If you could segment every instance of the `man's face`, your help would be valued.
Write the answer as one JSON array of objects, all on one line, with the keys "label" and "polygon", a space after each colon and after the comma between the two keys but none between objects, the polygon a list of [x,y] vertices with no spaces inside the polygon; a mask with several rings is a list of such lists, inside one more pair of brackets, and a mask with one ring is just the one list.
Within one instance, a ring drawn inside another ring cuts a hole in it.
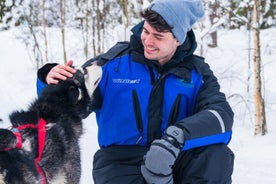
[{"label": "man's face", "polygon": [[142,31],[141,37],[142,43],[144,47],[144,54],[146,58],[152,60],[156,60],[162,65],[169,61],[173,56],[176,50],[179,45],[179,43],[176,39],[171,32],[159,32],[155,29],[152,27],[145,21],[143,28],[143,33]]}]

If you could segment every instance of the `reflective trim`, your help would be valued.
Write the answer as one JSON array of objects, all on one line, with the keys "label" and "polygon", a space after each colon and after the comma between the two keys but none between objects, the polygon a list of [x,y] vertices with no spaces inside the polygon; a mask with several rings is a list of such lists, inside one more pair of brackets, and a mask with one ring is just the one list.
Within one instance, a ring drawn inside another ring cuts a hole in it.
[{"label": "reflective trim", "polygon": [[200,147],[215,144],[221,144],[219,143],[228,144],[230,142],[232,134],[232,131],[228,131],[223,133],[207,136],[190,140],[186,140],[184,146],[182,150],[184,151],[187,150],[198,147]]},{"label": "reflective trim", "polygon": [[219,113],[214,110],[208,110],[215,115],[219,122],[222,130],[222,133],[226,132],[225,131],[225,126],[223,121]]}]

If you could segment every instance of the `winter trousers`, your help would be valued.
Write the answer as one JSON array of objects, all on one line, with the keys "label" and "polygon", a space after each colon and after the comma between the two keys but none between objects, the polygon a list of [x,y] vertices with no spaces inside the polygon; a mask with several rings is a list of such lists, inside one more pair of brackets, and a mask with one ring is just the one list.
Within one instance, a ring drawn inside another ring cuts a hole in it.
[{"label": "winter trousers", "polygon": [[[173,167],[174,184],[231,184],[231,176],[233,172],[234,160],[234,155],[227,145],[221,144],[218,144],[197,148],[186,151],[182,151],[175,163]],[[143,157],[149,149],[145,147],[131,146],[111,146],[111,147],[99,149],[94,156],[93,165],[93,178],[95,184],[147,184],[143,178],[140,169]]]}]

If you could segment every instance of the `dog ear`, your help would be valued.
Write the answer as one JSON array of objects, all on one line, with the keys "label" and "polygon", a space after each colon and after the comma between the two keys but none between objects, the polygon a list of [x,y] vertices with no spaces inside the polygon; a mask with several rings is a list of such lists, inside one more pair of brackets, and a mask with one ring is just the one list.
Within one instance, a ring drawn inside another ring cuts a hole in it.
[{"label": "dog ear", "polygon": [[78,102],[82,97],[81,92],[79,88],[75,86],[70,86],[68,92],[69,99],[71,103],[75,105],[75,104],[79,103]]},{"label": "dog ear", "polygon": [[22,125],[31,123],[33,124],[37,124],[39,119],[39,117],[38,112],[34,111],[26,111],[20,110],[22,111],[15,111],[10,114],[9,117],[10,120],[12,125],[15,127]]}]

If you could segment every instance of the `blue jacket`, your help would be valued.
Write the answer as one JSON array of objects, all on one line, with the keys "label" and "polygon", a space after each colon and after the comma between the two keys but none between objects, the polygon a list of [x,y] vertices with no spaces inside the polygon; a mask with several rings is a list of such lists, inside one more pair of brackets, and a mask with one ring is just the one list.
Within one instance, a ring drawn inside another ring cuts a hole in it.
[{"label": "blue jacket", "polygon": [[[193,55],[196,45],[195,37],[192,31],[188,32],[187,38],[183,45],[180,46],[171,61],[163,66],[159,66],[158,62],[146,59],[143,54],[143,47],[141,43],[140,36],[142,29],[142,23],[132,29],[133,33],[130,42],[123,42],[118,44],[105,54],[98,57],[98,61],[102,62],[103,74],[101,81],[97,89],[94,93],[94,100],[90,106],[90,110],[95,112],[98,125],[98,140],[100,147],[107,147],[113,145],[132,145],[149,146],[152,141],[161,137],[164,131],[168,126],[176,123],[183,128],[185,136],[185,144],[182,150],[187,150],[196,147],[212,144],[223,143],[227,144],[231,138],[231,130],[233,122],[233,113],[226,99],[224,94],[220,92],[220,87],[215,76],[208,66],[201,57]],[[43,87],[43,77],[38,77],[38,88]]]}]

